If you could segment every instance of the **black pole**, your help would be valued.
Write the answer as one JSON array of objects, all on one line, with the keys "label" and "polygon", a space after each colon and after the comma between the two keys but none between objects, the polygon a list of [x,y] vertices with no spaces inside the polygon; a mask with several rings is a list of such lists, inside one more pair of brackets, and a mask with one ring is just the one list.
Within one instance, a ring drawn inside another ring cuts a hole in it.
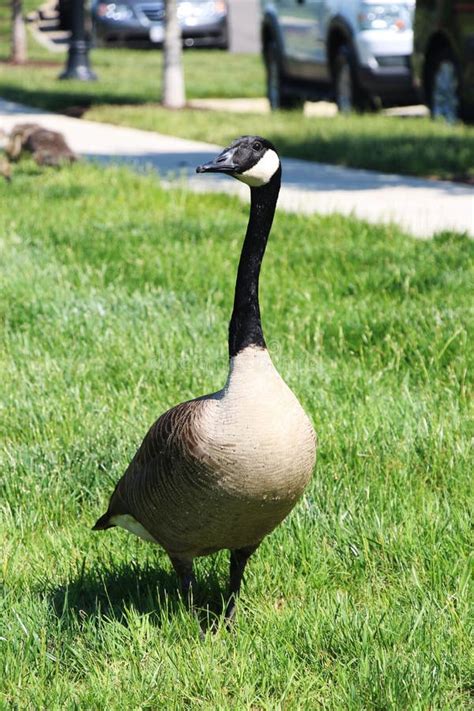
[{"label": "black pole", "polygon": [[62,80],[69,79],[74,79],[82,81],[92,81],[98,78],[89,66],[89,43],[86,37],[84,17],[84,0],[70,0],[72,5],[71,26],[71,36],[69,45],[67,62],[65,69],[58,78]]}]

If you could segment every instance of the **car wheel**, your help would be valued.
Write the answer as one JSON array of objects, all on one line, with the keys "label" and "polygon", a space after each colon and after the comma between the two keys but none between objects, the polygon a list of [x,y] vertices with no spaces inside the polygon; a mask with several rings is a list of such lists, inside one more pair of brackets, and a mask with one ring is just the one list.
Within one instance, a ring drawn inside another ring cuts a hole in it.
[{"label": "car wheel", "polygon": [[334,63],[334,93],[337,106],[340,113],[349,113],[353,111],[363,111],[371,108],[371,103],[369,97],[361,88],[358,83],[356,75],[356,61],[352,51],[348,46],[344,45],[338,49]]},{"label": "car wheel", "polygon": [[284,91],[279,57],[276,43],[272,42],[267,45],[265,55],[265,59],[267,78],[267,96],[272,110],[302,108],[304,101],[299,97],[288,94]]},{"label": "car wheel", "polygon": [[428,100],[432,118],[441,118],[452,124],[460,118],[459,79],[459,74],[456,62],[450,50],[446,49],[436,55],[428,68]]},{"label": "car wheel", "polygon": [[104,47],[105,43],[101,36],[98,34],[96,22],[93,20],[92,22],[89,39],[91,49],[92,48],[97,48]]},{"label": "car wheel", "polygon": [[217,41],[215,46],[219,49],[225,50],[229,50],[228,29],[227,24],[225,24],[222,29],[220,36]]}]

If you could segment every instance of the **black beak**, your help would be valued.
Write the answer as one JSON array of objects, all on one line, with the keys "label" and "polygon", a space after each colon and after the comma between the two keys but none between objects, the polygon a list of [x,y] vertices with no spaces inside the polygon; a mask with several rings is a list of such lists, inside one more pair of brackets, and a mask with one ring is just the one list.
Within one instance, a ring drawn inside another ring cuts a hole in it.
[{"label": "black beak", "polygon": [[201,165],[196,168],[197,173],[211,172],[218,173],[225,173],[229,174],[235,173],[238,167],[234,160],[235,148],[226,149],[213,160]]}]

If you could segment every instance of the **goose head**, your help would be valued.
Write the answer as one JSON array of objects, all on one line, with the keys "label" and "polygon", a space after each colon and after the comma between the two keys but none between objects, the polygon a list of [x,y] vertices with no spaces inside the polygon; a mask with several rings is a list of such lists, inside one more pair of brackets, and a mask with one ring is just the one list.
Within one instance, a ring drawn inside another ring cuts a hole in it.
[{"label": "goose head", "polygon": [[281,171],[280,159],[272,143],[259,136],[242,136],[231,144],[214,159],[196,168],[196,172],[200,173],[211,172],[228,174],[253,188],[263,187],[271,182]]}]

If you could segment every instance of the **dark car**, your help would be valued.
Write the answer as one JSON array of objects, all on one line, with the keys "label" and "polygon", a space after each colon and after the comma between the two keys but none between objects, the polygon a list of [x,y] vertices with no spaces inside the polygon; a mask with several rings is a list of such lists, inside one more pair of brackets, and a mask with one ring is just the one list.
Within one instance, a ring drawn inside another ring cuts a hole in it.
[{"label": "dark car", "polygon": [[417,0],[415,18],[415,31],[413,64],[417,78],[421,85],[425,100],[434,118],[441,117],[450,122],[460,119],[468,121],[474,121],[474,0]]},{"label": "dark car", "polygon": [[[164,21],[165,7],[164,0],[120,0],[113,2],[106,0],[92,0],[91,7],[92,33],[96,43],[114,42],[123,44],[142,43],[162,44],[164,36]],[[181,26],[184,46],[202,46],[228,48],[227,17],[227,0],[178,0],[178,14]],[[72,0],[59,0],[58,5],[61,29],[70,30]]]}]

